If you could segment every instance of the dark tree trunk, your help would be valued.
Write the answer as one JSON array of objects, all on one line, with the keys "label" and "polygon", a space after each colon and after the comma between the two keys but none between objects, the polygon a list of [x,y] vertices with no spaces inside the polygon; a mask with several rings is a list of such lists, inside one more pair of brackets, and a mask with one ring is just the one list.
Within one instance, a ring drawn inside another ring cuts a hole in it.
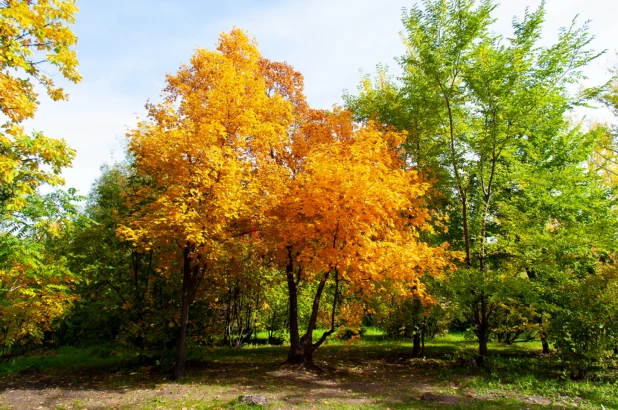
[{"label": "dark tree trunk", "polygon": [[181,320],[177,345],[177,349],[176,360],[174,368],[174,379],[180,379],[184,378],[185,374],[186,346],[186,339],[190,305],[192,304],[199,282],[199,278],[200,270],[199,266],[192,266],[192,261],[190,257],[190,250],[188,247],[183,250],[183,277],[181,301]]},{"label": "dark tree trunk", "polygon": [[413,312],[415,325],[414,324],[413,343],[413,347],[412,356],[416,358],[421,357],[422,353],[422,344],[421,340],[423,331],[425,317],[424,314],[424,309],[420,297],[416,296],[414,300],[414,314]]},{"label": "dark tree trunk", "polygon": [[549,354],[550,352],[550,347],[548,341],[543,337],[541,338],[542,346],[542,353],[545,354]]},{"label": "dark tree trunk", "polygon": [[[185,374],[186,338],[186,334],[188,321],[189,307],[191,302],[190,299],[190,289],[191,277],[190,266],[189,269],[185,266],[183,280],[181,302],[181,320],[179,334],[177,344],[177,350],[175,367],[174,372],[174,376],[177,380],[183,378]],[[185,265],[188,263],[185,260]]]},{"label": "dark tree trunk", "polygon": [[423,323],[421,335],[421,356],[424,356],[425,354],[425,338],[427,331],[427,319],[425,316],[423,319]]},{"label": "dark tree trunk", "polygon": [[315,349],[312,342],[311,341],[307,341],[304,343],[302,343],[303,349],[303,355],[302,362],[307,365],[309,365],[313,363],[313,353]]},{"label": "dark tree trunk", "polygon": [[228,290],[228,296],[225,317],[223,344],[229,346],[231,337],[231,322],[232,294],[232,290],[230,287]]},{"label": "dark tree trunk", "polygon": [[311,364],[313,360],[312,356],[314,350],[324,341],[314,344],[313,341],[313,334],[317,322],[317,318],[319,311],[319,305],[324,288],[330,274],[330,272],[325,272],[322,276],[315,294],[310,317],[306,332],[300,339],[300,343],[302,347],[302,362],[306,364]]},{"label": "dark tree trunk", "polygon": [[287,363],[294,364],[298,364],[303,362],[303,349],[300,343],[299,329],[298,324],[298,294],[297,283],[294,277],[294,262],[291,247],[288,247],[288,262],[286,266],[286,274],[288,289],[288,294],[289,302],[288,304],[289,310],[290,349],[288,355]]},{"label": "dark tree trunk", "polygon": [[479,351],[480,361],[483,361],[486,356],[487,356],[488,348],[488,338],[487,334],[480,334],[478,338],[479,346]]},{"label": "dark tree trunk", "polygon": [[306,332],[299,338],[298,321],[297,290],[298,280],[294,278],[291,252],[289,250],[289,262],[286,268],[289,294],[290,328],[290,348],[287,361],[288,364],[298,364],[313,365],[313,353],[317,348],[323,344],[327,337],[334,333],[335,327],[335,315],[339,292],[339,281],[338,272],[335,268],[335,290],[331,315],[331,328],[323,333],[318,341],[313,344],[313,334],[316,324],[319,311],[319,306],[325,285],[330,275],[330,271],[323,274],[315,294],[310,317]]},{"label": "dark tree trunk", "polygon": [[[543,330],[541,330],[540,333],[540,337],[542,345],[542,353],[545,354],[549,354],[550,352],[550,347],[547,338],[547,333]],[[544,329],[542,315],[539,321],[540,329]]]},{"label": "dark tree trunk", "polygon": [[413,338],[413,347],[412,356],[416,358],[421,357],[421,352],[422,348],[421,343],[421,335],[419,331],[418,331],[414,333]]},{"label": "dark tree trunk", "polygon": [[475,302],[474,307],[475,322],[479,348],[479,362],[482,362],[487,355],[488,350],[489,330],[489,315],[487,303],[487,298],[485,291],[481,291]]}]

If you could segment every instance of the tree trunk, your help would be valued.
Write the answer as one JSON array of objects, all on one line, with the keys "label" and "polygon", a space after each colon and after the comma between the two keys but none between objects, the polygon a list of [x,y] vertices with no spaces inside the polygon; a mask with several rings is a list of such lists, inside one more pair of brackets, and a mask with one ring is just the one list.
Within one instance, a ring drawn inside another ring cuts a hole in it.
[{"label": "tree trunk", "polygon": [[180,329],[177,344],[177,352],[174,372],[174,376],[176,379],[180,379],[184,377],[185,373],[186,335],[188,321],[188,317],[190,301],[190,283],[191,281],[190,270],[187,276],[187,269],[185,269],[185,273],[183,276],[183,281],[181,303],[181,318]]},{"label": "tree trunk", "polygon": [[542,315],[539,321],[539,324],[541,328],[540,335],[540,337],[542,345],[542,353],[545,354],[549,354],[550,352],[550,347],[547,338],[547,334],[543,329],[545,328],[543,324],[543,318]]},{"label": "tree trunk", "polygon": [[302,363],[308,365],[313,363],[313,353],[315,349],[311,340],[309,340],[302,343],[303,348],[303,352]]},{"label": "tree trunk", "polygon": [[[324,288],[331,272],[329,271],[323,274],[318,285],[312,306],[309,322],[305,334],[301,337],[300,342],[303,348],[303,362],[306,364],[311,364],[313,359],[312,358],[313,351],[320,345],[322,344],[325,339],[324,334],[318,343],[314,344],[313,341],[313,334],[317,322],[317,318],[319,311],[319,307]],[[325,332],[326,337],[327,335],[333,332]]]},{"label": "tree trunk", "polygon": [[421,356],[425,356],[425,338],[427,331],[427,319],[425,316],[423,319],[423,324],[421,334]]},{"label": "tree trunk", "polygon": [[290,348],[288,355],[287,363],[294,364],[303,363],[303,349],[300,343],[298,320],[298,293],[297,284],[294,277],[294,266],[291,246],[288,249],[288,262],[286,266],[286,273],[288,288],[288,295],[289,301],[288,305],[289,309]]},{"label": "tree trunk", "polygon": [[414,305],[413,303],[414,311],[414,321],[413,346],[412,356],[416,358],[421,357],[421,353],[422,349],[421,344],[422,329],[424,325],[424,319],[425,319],[423,306],[420,297],[414,297]]},{"label": "tree trunk", "polygon": [[479,346],[479,351],[480,361],[482,362],[487,355],[488,349],[488,338],[487,334],[479,334],[478,340]]},{"label": "tree trunk", "polygon": [[[317,348],[323,344],[327,337],[333,333],[335,329],[335,314],[339,292],[339,279],[337,269],[334,269],[335,275],[335,290],[331,315],[331,328],[323,333],[317,342],[313,344],[313,334],[316,324],[319,311],[319,306],[325,285],[330,275],[330,271],[324,272],[321,279],[315,294],[310,317],[306,332],[299,339],[298,323],[297,288],[297,284],[292,273],[293,269],[293,265],[290,262],[286,268],[288,282],[290,317],[290,348],[287,361],[288,364],[300,364],[311,365],[313,362],[313,353]],[[291,253],[289,253],[289,261],[291,261]]]},{"label": "tree trunk", "polygon": [[489,316],[487,306],[487,297],[484,290],[480,294],[475,304],[475,316],[476,332],[478,340],[479,350],[479,362],[482,362],[487,355],[488,350],[489,328]]},{"label": "tree trunk", "polygon": [[186,338],[190,304],[191,305],[195,296],[199,275],[199,266],[191,267],[190,249],[186,247],[183,251],[183,277],[181,301],[181,320],[177,345],[177,349],[176,360],[174,370],[174,379],[180,379],[184,378],[185,374],[186,346]]},{"label": "tree trunk", "polygon": [[232,290],[230,287],[228,290],[228,296],[226,309],[225,320],[224,330],[223,343],[225,345],[229,345],[231,337],[231,322],[232,294]]},{"label": "tree trunk", "polygon": [[421,349],[422,351],[421,342],[421,335],[419,331],[416,331],[413,336],[413,347],[412,356],[416,358],[421,357]]},{"label": "tree trunk", "polygon": [[548,341],[543,337],[541,338],[542,346],[542,353],[544,354],[548,354],[550,353],[550,349]]}]

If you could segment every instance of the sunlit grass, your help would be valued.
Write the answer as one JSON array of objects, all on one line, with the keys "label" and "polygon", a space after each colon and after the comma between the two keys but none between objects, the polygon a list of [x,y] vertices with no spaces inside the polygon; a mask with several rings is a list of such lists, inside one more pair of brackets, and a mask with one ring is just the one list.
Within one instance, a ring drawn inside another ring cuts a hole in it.
[{"label": "sunlit grass", "polygon": [[62,369],[66,369],[90,367],[94,368],[109,367],[120,364],[126,357],[111,354],[111,349],[106,346],[97,346],[89,348],[81,348],[66,346],[51,350],[43,350],[35,351],[27,355],[15,358],[10,358],[0,362],[0,375],[3,375],[22,372],[28,370]]},{"label": "sunlit grass", "polygon": [[[427,341],[423,358],[411,358],[411,342],[407,340],[388,340],[380,329],[366,328],[360,338],[352,340],[333,337],[315,353],[315,361],[336,373],[340,369],[371,369],[375,366],[378,370],[374,377],[382,377],[379,372],[385,372],[389,365],[395,364],[412,380],[422,379],[436,386],[436,392],[452,395],[470,394],[491,397],[491,401],[471,402],[465,406],[457,405],[448,408],[499,409],[544,408],[519,402],[522,397],[537,396],[564,405],[576,405],[580,408],[618,408],[618,376],[615,369],[598,369],[589,381],[572,381],[554,355],[542,355],[540,342],[516,343],[512,345],[490,343],[490,356],[483,366],[461,363],[458,359],[463,352],[475,352],[477,342],[465,338],[463,333],[450,333]],[[108,385],[117,386],[132,383],[130,375],[140,371],[141,364],[134,355],[113,353],[113,345],[88,348],[63,347],[53,350],[42,350],[29,355],[11,359],[0,363],[0,375],[14,374],[35,369],[40,372],[58,370],[85,369],[117,375]],[[240,348],[212,346],[191,350],[190,357],[195,363],[203,363],[206,368],[213,365],[246,373],[248,378],[260,374],[261,369],[276,369],[285,361],[288,347],[260,344],[267,339],[267,332],[257,334],[258,344],[247,344]],[[223,400],[206,400],[188,398],[178,402],[146,403],[140,408],[193,408],[197,409],[240,408],[236,402]],[[391,403],[389,397],[375,393],[375,400],[388,403],[388,408],[440,408],[436,404],[421,402]],[[185,383],[208,387],[208,383],[218,386],[217,378],[204,380],[201,372],[191,370]],[[323,405],[312,403],[311,407],[340,409],[357,408],[348,404],[332,401]],[[410,391],[404,379],[391,381],[392,388]],[[266,384],[261,390],[273,396],[279,387]],[[385,409],[384,405],[369,403],[362,408]],[[225,388],[229,392],[239,388],[232,383]],[[157,383],[168,383],[161,373]],[[173,359],[173,351],[167,351],[167,355]],[[148,367],[156,371],[156,366],[151,363]]]}]

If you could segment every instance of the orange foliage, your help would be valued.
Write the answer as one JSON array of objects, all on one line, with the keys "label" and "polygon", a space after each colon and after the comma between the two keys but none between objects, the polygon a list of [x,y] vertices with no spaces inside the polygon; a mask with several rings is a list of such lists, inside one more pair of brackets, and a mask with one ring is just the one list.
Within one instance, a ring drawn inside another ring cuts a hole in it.
[{"label": "orange foliage", "polygon": [[416,171],[408,168],[399,155],[398,148],[405,139],[405,135],[383,129],[372,124],[354,124],[349,112],[338,109],[331,113],[316,110],[312,112],[288,151],[293,153],[294,161],[287,162],[291,169],[277,206],[270,210],[267,236],[273,239],[273,246],[282,264],[287,263],[287,248],[293,248],[295,265],[303,270],[302,280],[310,280],[317,274],[337,269],[350,291],[367,295],[390,288],[403,296],[409,295],[413,288],[422,289],[419,279],[425,273],[439,275],[452,267],[445,246],[433,247],[419,239],[420,231],[432,231],[432,212],[424,205],[430,185],[421,179]]},{"label": "orange foliage", "polygon": [[[280,178],[268,192],[276,198],[267,210],[261,227],[264,240],[269,244],[279,267],[285,270],[290,307],[290,349],[288,362],[312,362],[312,352],[334,332],[338,322],[348,325],[362,316],[358,310],[349,309],[341,300],[343,292],[356,298],[369,297],[381,292],[395,293],[403,297],[416,296],[431,304],[431,296],[425,295],[421,277],[426,274],[439,275],[453,268],[446,244],[437,248],[420,240],[421,231],[432,231],[432,220],[439,219],[427,208],[426,201],[430,187],[405,161],[400,150],[406,136],[372,123],[355,124],[350,112],[337,108],[333,112],[311,109],[304,100],[302,92],[302,77],[288,66],[265,62],[266,77],[274,80],[270,88],[293,104],[295,121],[288,130],[289,139],[283,151],[272,151],[271,155],[282,170],[277,173]],[[297,309],[297,287],[302,280],[317,283],[310,317],[304,335],[300,336]],[[330,328],[314,344],[312,335],[319,319],[323,324],[325,316],[329,316]],[[323,294],[329,280],[336,284],[329,313],[324,310]]]},{"label": "orange foliage", "polygon": [[292,104],[277,94],[269,95],[266,80],[262,73],[262,59],[255,45],[244,32],[236,29],[228,34],[222,34],[216,51],[197,49],[188,65],[182,66],[176,75],[168,75],[163,102],[159,104],[148,104],[148,121],[141,122],[136,129],[128,133],[129,141],[128,147],[138,174],[144,181],[127,200],[133,211],[132,216],[118,232],[120,236],[135,243],[144,250],[154,247],[181,250],[170,254],[168,263],[161,264],[170,273],[179,268],[178,259],[182,259],[183,284],[179,339],[175,373],[176,377],[184,376],[184,350],[189,308],[204,277],[227,273],[233,264],[228,263],[238,251],[236,238],[256,230],[261,209],[268,205],[272,197],[268,188],[278,177],[272,153],[282,151],[288,138],[286,132],[293,120]]},{"label": "orange foliage", "polygon": [[[194,298],[201,279],[207,275],[224,281],[232,269],[247,265],[238,259],[252,243],[266,247],[280,267],[293,265],[300,280],[312,280],[319,276],[322,285],[331,273],[344,282],[347,291],[360,295],[368,295],[388,289],[406,295],[422,289],[419,279],[424,273],[439,274],[450,267],[445,247],[433,247],[419,240],[420,231],[431,231],[430,212],[424,204],[429,185],[401,159],[398,150],[406,136],[369,124],[354,124],[350,113],[339,108],[331,112],[311,109],[305,101],[302,75],[286,64],[269,61],[261,57],[254,43],[241,31],[236,29],[221,36],[217,51],[198,49],[187,66],[182,66],[177,74],[168,76],[162,104],[148,104],[148,119],[129,133],[129,150],[142,183],[128,199],[134,213],[118,234],[145,250],[153,247],[181,250],[183,264],[183,310],[180,327],[186,327],[188,307]],[[180,267],[177,256],[166,265],[169,272]],[[319,306],[323,285],[315,298]]]}]

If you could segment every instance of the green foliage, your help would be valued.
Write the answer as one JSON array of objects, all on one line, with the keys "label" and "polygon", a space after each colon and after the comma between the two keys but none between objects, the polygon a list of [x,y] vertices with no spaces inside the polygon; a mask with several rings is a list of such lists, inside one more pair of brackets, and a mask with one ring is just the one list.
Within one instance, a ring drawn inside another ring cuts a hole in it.
[{"label": "green foliage", "polygon": [[52,351],[44,351],[34,352],[30,355],[10,359],[0,363],[0,375],[4,375],[18,373],[27,370],[35,370],[40,371],[50,369],[101,368],[106,368],[120,365],[121,361],[127,359],[120,356],[111,354],[112,350],[104,346],[92,346],[88,348],[78,348],[66,346]]},{"label": "green foliage", "polygon": [[73,272],[78,273],[83,279],[77,290],[81,299],[63,322],[58,336],[63,343],[86,345],[103,341],[114,341],[128,349],[136,349],[147,356],[150,349],[173,346],[175,338],[173,330],[178,297],[169,291],[168,283],[170,279],[156,271],[157,255],[153,252],[141,253],[128,244],[119,242],[115,230],[118,226],[118,217],[127,211],[123,204],[122,196],[129,188],[130,184],[137,183],[129,170],[123,164],[114,167],[104,168],[102,175],[92,190],[84,213],[92,223],[75,227],[68,236],[69,240],[63,251]]},{"label": "green foliage", "polygon": [[[555,45],[539,46],[545,15],[544,5],[513,21],[510,37],[491,33],[495,3],[489,0],[427,0],[404,12],[402,37],[407,51],[398,60],[404,74],[396,79],[381,65],[376,78],[363,77],[357,96],[345,94],[346,103],[357,121],[375,121],[377,132],[405,131],[402,167],[414,167],[433,188],[424,200],[434,224],[417,235],[423,242],[436,245],[446,241],[462,257],[457,270],[443,278],[429,277],[430,264],[419,265],[419,281],[397,278],[396,287],[410,292],[410,298],[398,300],[362,276],[356,288],[344,274],[337,300],[334,283],[325,285],[323,298],[314,299],[320,281],[298,269],[298,322],[313,322],[308,337],[340,330],[330,346],[338,353],[354,345],[390,339],[384,349],[407,355],[407,339],[413,339],[412,356],[419,356],[420,342],[435,337],[428,354],[449,355],[446,366],[463,365],[472,373],[480,362],[467,339],[477,338],[481,357],[489,348],[502,356],[484,361],[490,385],[503,379],[532,386],[528,376],[507,374],[530,362],[548,380],[568,373],[573,379],[608,377],[616,369],[618,345],[618,278],[616,274],[616,184],[618,148],[615,125],[598,123],[589,129],[568,119],[574,108],[596,98],[616,112],[618,89],[615,76],[607,85],[573,94],[569,90],[583,78],[582,69],[598,56],[588,47],[592,38],[586,25],[563,28]],[[108,343],[118,355],[165,370],[174,366],[171,350],[177,343],[182,295],[177,275],[184,268],[195,268],[197,252],[167,231],[164,241],[153,242],[146,234],[139,246],[118,240],[118,229],[137,212],[156,230],[166,224],[145,211],[162,189],[177,192],[179,202],[166,202],[172,220],[181,201],[212,201],[200,178],[187,195],[182,175],[176,183],[136,174],[135,162],[104,167],[83,211],[75,204],[82,199],[71,190],[42,195],[35,192],[40,183],[60,184],[59,172],[70,163],[74,153],[63,143],[37,134],[29,138],[12,125],[0,137],[0,151],[8,165],[0,189],[0,355],[16,355],[44,342],[81,346]],[[238,354],[219,347],[248,347],[261,341],[277,346],[291,337],[288,286],[260,227],[263,222],[247,204],[247,219],[226,227],[239,234],[208,239],[226,248],[201,267],[206,273],[192,284],[186,345],[195,352],[228,358]],[[162,141],[169,142],[165,110],[160,111],[161,139],[148,146],[148,161],[160,161],[161,175],[171,175],[168,159],[180,160],[180,150],[163,159],[158,150]],[[518,356],[510,361],[503,356],[524,352],[540,339],[547,354],[550,342],[557,352],[529,362]],[[280,196],[291,200],[293,212],[274,221],[278,229],[305,209],[296,209],[307,185],[300,184],[293,196],[285,190]],[[349,253],[348,272],[359,272],[358,260],[383,257],[378,247],[374,256]],[[5,362],[0,372],[11,373],[29,367],[29,358]],[[115,361],[106,347],[88,351],[99,365]],[[331,241],[298,236],[308,251]],[[250,160],[229,186],[259,169]],[[31,100],[14,123],[33,116],[37,99]],[[189,237],[204,237],[207,228],[197,223],[186,232]],[[466,333],[442,337],[449,326],[458,322]],[[198,219],[223,210],[226,206],[193,212]],[[332,241],[335,254],[348,244],[337,244],[338,224]],[[263,157],[267,163],[282,153],[272,148]],[[380,330],[355,328],[363,319]],[[82,351],[66,349],[60,355],[82,357]],[[267,124],[256,120],[247,129],[254,130]],[[324,217],[311,225],[331,223],[334,218]],[[333,206],[336,195],[316,208]],[[373,141],[353,155],[370,152]],[[304,172],[304,159],[291,174]],[[325,113],[322,126],[337,116]],[[310,178],[328,180],[329,171]],[[65,20],[72,21],[72,5]],[[413,258],[394,262],[402,266]],[[181,261],[178,248],[187,252]],[[220,101],[230,101],[224,91]]]},{"label": "green foliage", "polygon": [[583,277],[599,262],[589,248],[611,253],[615,228],[612,192],[604,187],[600,178],[581,165],[592,155],[595,136],[569,124],[567,116],[573,108],[599,93],[598,89],[572,95],[568,88],[582,79],[582,68],[598,56],[588,47],[592,38],[586,25],[578,27],[574,24],[560,31],[557,43],[548,47],[538,45],[545,14],[543,5],[513,21],[513,35],[505,37],[490,32],[495,4],[491,1],[457,1],[426,1],[403,13],[403,37],[408,52],[398,60],[403,70],[402,78],[392,79],[382,68],[375,82],[364,77],[357,96],[346,95],[346,103],[359,119],[375,118],[382,123],[408,132],[407,150],[410,160],[435,179],[438,200],[433,205],[450,215],[447,238],[454,248],[464,252],[464,262],[451,281],[461,311],[477,336],[481,355],[492,332],[498,331],[501,337],[515,333],[528,334],[547,328],[542,319],[549,317],[553,302],[562,296],[555,294],[556,285],[572,276]]},{"label": "green foliage", "polygon": [[554,315],[550,331],[550,335],[553,340],[563,362],[570,372],[571,378],[582,379],[594,366],[606,366],[615,360],[618,344],[618,278],[616,265],[612,263],[599,267],[598,271],[582,280],[568,283],[559,291],[563,299],[558,303],[560,307]]},{"label": "green foliage", "polygon": [[446,333],[448,327],[455,318],[457,307],[452,301],[452,292],[451,285],[440,278],[426,278],[427,293],[433,296],[424,301],[420,298],[414,297],[403,299],[393,297],[377,299],[371,304],[371,310],[375,313],[371,314],[371,323],[385,331],[389,338],[408,340],[412,339],[416,336],[422,339],[435,337]]},{"label": "green foliage", "polygon": [[407,300],[401,301],[389,309],[389,314],[384,319],[379,322],[381,326],[390,338],[410,339],[415,335],[421,333],[424,325],[424,307],[418,298],[412,298]]},{"label": "green foliage", "polygon": [[54,320],[63,316],[75,298],[74,287],[78,279],[69,269],[65,258],[58,254],[58,250],[62,245],[62,236],[80,219],[74,202],[80,199],[72,189],[67,192],[58,191],[45,195],[31,195],[25,198],[25,205],[9,219],[0,221],[0,355],[18,352],[32,344],[41,343],[46,335],[51,336]]}]

